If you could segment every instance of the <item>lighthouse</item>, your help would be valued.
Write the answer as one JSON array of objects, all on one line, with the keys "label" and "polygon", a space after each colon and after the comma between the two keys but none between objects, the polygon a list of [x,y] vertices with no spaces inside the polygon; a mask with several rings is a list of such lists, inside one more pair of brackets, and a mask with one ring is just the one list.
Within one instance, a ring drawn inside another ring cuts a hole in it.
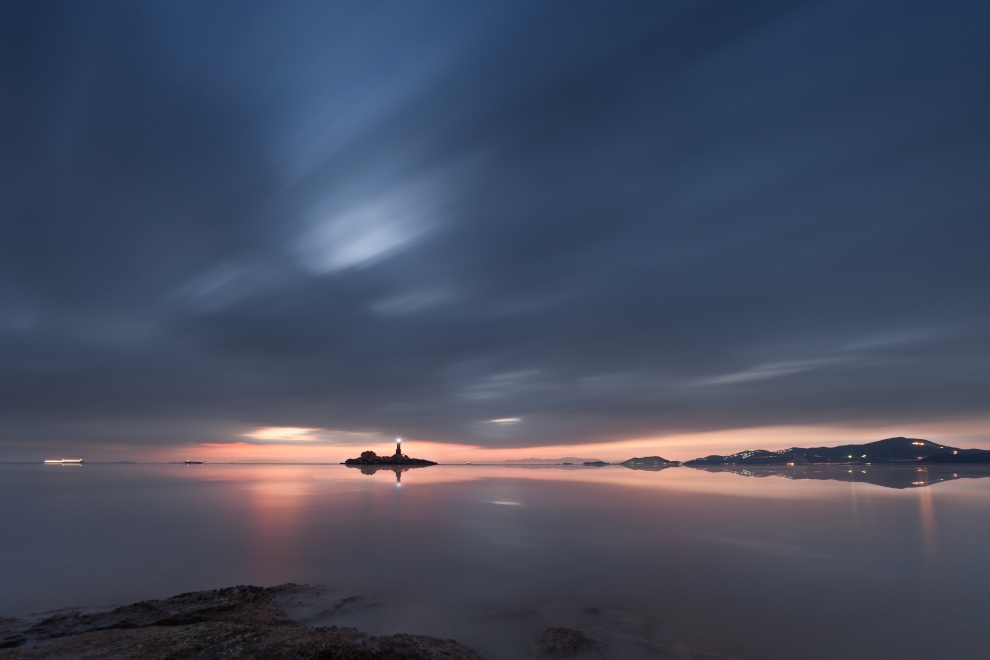
[{"label": "lighthouse", "polygon": [[400,437],[396,439],[396,446],[395,457],[400,459],[402,455],[401,450],[401,441],[402,443],[401,437]]}]

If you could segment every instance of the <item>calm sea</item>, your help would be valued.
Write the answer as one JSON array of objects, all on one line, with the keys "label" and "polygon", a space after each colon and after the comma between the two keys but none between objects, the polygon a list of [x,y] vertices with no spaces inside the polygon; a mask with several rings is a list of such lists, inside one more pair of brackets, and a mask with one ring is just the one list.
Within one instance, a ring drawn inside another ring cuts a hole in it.
[{"label": "calm sea", "polygon": [[87,465],[79,466],[0,465],[0,617],[74,606],[106,606],[237,584],[273,585],[288,582],[324,585],[338,595],[360,597],[322,622],[356,626],[370,633],[407,632],[454,638],[495,659],[526,657],[541,628],[556,624],[577,626],[608,642],[615,658],[650,657],[650,643],[674,644],[746,659],[987,658],[990,645],[990,470],[923,472],[901,469],[802,471],[707,472],[683,467],[652,472],[620,468],[535,468],[483,466],[440,466],[406,471],[367,473],[337,465]]}]

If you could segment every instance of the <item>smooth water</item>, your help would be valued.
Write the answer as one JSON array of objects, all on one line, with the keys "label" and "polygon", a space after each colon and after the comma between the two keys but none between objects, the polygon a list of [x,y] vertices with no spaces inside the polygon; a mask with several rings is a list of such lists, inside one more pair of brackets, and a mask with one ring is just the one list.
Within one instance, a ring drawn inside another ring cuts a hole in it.
[{"label": "smooth water", "polygon": [[990,470],[915,474],[896,467],[857,474],[839,469],[795,480],[785,472],[710,472],[685,468],[641,472],[622,468],[533,468],[490,466],[437,466],[396,473],[386,470],[371,474],[337,465],[86,465],[80,466],[0,465],[0,617],[73,606],[105,606],[236,584],[273,585],[288,582],[326,585],[339,595],[365,597],[319,622],[354,625],[370,633],[410,632],[457,639],[494,659],[526,657],[541,627],[557,624],[578,626],[609,643],[613,657],[649,657],[649,643],[677,644],[745,659],[824,658],[986,658],[990,652],[990,477]]}]

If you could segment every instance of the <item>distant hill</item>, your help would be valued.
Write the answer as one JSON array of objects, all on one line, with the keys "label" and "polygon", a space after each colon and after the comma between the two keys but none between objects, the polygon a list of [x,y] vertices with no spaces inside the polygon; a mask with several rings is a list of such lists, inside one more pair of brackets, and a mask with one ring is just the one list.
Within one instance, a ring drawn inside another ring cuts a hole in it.
[{"label": "distant hill", "polygon": [[659,456],[649,456],[629,459],[621,463],[623,466],[634,469],[654,469],[680,466],[682,462],[665,459]]},{"label": "distant hill", "polygon": [[775,451],[759,450],[749,450],[726,456],[714,455],[687,461],[683,465],[695,467],[722,465],[784,466],[815,465],[907,464],[923,462],[943,464],[954,463],[968,464],[990,462],[990,451],[975,449],[962,449],[915,438],[896,437],[864,444],[833,447],[795,448]]}]

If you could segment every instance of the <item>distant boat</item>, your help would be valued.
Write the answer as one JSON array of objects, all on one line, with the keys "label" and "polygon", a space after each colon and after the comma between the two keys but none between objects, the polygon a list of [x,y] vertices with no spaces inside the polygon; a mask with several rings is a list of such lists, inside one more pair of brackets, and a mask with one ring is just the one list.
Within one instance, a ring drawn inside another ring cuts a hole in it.
[{"label": "distant boat", "polygon": [[70,458],[68,459],[47,459],[43,462],[46,464],[74,464],[76,465],[81,464],[85,461],[80,458]]},{"label": "distant boat", "polygon": [[206,463],[204,461],[186,460],[185,459],[184,464],[202,464]]}]

